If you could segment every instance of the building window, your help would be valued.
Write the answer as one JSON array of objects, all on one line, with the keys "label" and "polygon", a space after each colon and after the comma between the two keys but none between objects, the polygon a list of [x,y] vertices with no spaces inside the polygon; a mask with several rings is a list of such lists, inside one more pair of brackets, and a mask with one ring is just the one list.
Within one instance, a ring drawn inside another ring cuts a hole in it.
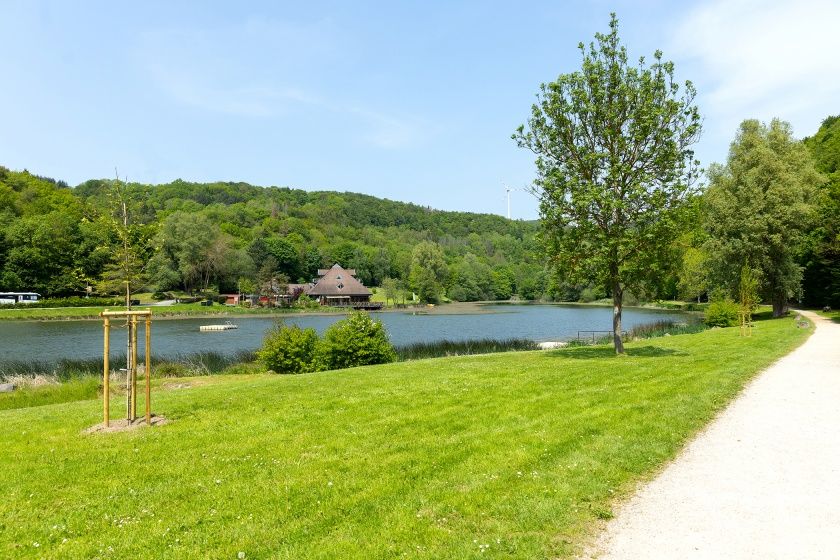
[{"label": "building window", "polygon": [[338,289],[343,289],[344,285],[341,283],[340,282],[337,286]]}]

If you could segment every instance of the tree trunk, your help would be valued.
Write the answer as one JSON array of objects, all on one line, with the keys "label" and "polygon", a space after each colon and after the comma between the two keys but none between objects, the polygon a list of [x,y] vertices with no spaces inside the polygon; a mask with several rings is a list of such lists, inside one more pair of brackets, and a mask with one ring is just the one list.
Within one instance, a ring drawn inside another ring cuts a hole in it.
[{"label": "tree trunk", "polygon": [[782,317],[787,311],[787,299],[784,294],[774,294],[772,299],[773,313],[773,317],[776,318]]},{"label": "tree trunk", "polygon": [[622,330],[621,324],[623,296],[623,290],[617,280],[612,283],[613,307],[613,338],[615,351],[617,355],[623,354],[624,350],[623,343],[621,338]]}]

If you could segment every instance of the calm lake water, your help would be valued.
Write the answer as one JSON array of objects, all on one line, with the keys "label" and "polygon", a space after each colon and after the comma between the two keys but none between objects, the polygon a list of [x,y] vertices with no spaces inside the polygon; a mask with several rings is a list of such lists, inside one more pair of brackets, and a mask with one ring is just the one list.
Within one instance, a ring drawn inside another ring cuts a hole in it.
[{"label": "calm lake water", "polygon": [[[488,313],[456,314],[413,314],[409,312],[375,313],[374,317],[382,321],[395,345],[446,340],[526,338],[538,341],[575,339],[578,330],[611,330],[612,308],[552,305],[491,305],[481,307]],[[0,361],[34,360],[52,362],[63,359],[101,358],[103,329],[100,321],[54,321],[50,322],[0,322]],[[254,350],[259,347],[265,334],[276,322],[277,318],[222,318],[157,320],[152,323],[153,353],[158,356],[174,356],[206,351],[233,353],[239,350]],[[622,327],[628,330],[636,325],[665,320],[688,322],[696,320],[694,316],[682,313],[639,309],[624,309]],[[320,333],[343,315],[318,316],[295,315],[283,317],[286,323],[315,328]],[[239,329],[220,332],[201,333],[198,326],[222,323],[228,319],[238,325]],[[124,353],[124,329],[112,328],[112,352]],[[142,342],[143,332],[142,325],[137,336]]]}]

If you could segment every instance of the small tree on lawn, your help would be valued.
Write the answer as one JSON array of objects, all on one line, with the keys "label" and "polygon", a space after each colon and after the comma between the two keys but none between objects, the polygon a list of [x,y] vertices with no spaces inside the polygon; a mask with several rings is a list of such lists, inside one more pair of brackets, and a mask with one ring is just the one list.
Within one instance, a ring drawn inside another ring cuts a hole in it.
[{"label": "small tree on lawn", "polygon": [[752,315],[757,307],[758,303],[758,296],[759,280],[757,274],[747,263],[741,269],[739,285],[739,314],[741,329],[741,336],[751,336],[752,330]]},{"label": "small tree on lawn", "polygon": [[543,241],[551,262],[573,282],[582,284],[603,283],[612,295],[615,353],[624,353],[621,338],[621,319],[624,290],[640,287],[670,264],[664,256],[680,224],[676,211],[690,194],[699,166],[690,147],[699,137],[701,126],[692,83],[686,81],[683,91],[675,80],[673,63],[662,61],[662,53],[656,51],[653,64],[647,67],[643,58],[635,65],[629,65],[625,47],[619,42],[617,17],[612,15],[609,34],[599,34],[587,49],[581,42],[582,66],[579,71],[560,75],[556,81],[542,85],[527,126],[520,126],[513,137],[519,146],[535,152],[538,176],[534,188],[539,197]]}]

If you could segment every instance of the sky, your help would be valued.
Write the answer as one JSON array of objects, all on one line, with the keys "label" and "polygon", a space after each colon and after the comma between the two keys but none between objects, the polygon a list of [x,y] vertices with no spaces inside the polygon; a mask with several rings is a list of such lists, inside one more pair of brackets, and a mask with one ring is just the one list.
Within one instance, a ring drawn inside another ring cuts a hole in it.
[{"label": "sky", "polygon": [[525,190],[536,174],[532,154],[516,146],[509,136],[526,121],[540,84],[581,67],[577,45],[608,29],[610,11],[618,13],[621,38],[633,59],[661,50],[675,65],[678,79],[694,81],[705,130],[695,150],[702,163],[723,162],[740,121],[747,118],[788,120],[799,138],[813,134],[827,115],[840,114],[840,36],[840,2],[825,0],[780,1],[722,0],[679,2],[644,0],[521,2],[157,2],[0,0],[0,165],[78,184],[88,179],[121,176],[144,183],[226,180],[316,190],[351,191],[443,209],[507,214],[505,187],[509,187],[512,218],[537,218],[537,201]]}]

